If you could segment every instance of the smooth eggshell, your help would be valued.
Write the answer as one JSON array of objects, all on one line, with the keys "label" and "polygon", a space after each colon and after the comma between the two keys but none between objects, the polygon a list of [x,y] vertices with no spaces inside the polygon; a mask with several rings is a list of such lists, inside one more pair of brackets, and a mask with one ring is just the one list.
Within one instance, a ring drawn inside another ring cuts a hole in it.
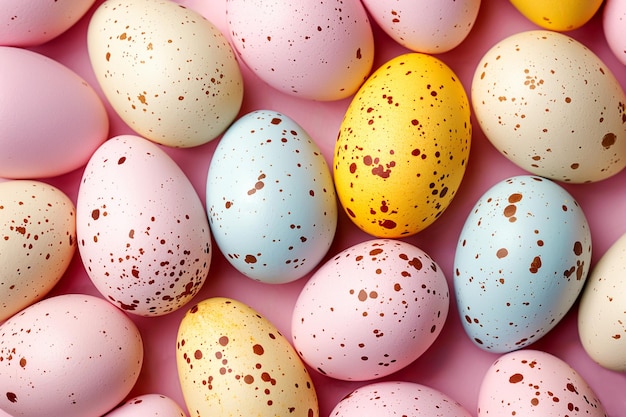
[{"label": "smooth eggshell", "polygon": [[352,99],[341,125],[335,148],[334,161],[334,177],[337,193],[342,206],[354,224],[372,236],[384,238],[406,237],[417,233],[432,224],[447,208],[458,190],[465,172],[471,141],[470,107],[464,87],[451,69],[440,60],[427,54],[411,53],[394,57],[375,71]]},{"label": "smooth eggshell", "polygon": [[238,119],[225,133],[215,151],[209,167],[206,189],[207,209],[214,238],[221,251],[235,268],[250,278],[267,283],[284,283],[294,281],[309,273],[325,256],[333,240],[337,223],[337,204],[332,175],[320,149],[308,134],[293,119],[274,111],[254,111]]},{"label": "smooth eggshell", "polygon": [[77,197],[77,237],[80,256],[90,279],[106,299],[127,312],[144,316],[157,316],[172,312],[189,302],[200,289],[207,278],[212,256],[210,231],[205,209],[192,184],[177,164],[156,144],[138,136],[122,135],[108,140],[94,154],[85,168]]},{"label": "smooth eggshell", "polygon": [[432,344],[441,332],[449,311],[449,293],[446,279],[440,267],[421,249],[402,241],[376,239],[354,245],[338,254],[319,268],[304,286],[295,304],[292,317],[292,334],[294,346],[305,362],[322,374],[336,379],[362,381],[386,376],[405,367],[422,355]]},{"label": "smooth eggshell", "polygon": [[488,369],[481,383],[478,400],[478,417],[507,416],[558,416],[581,417],[608,417],[596,395],[580,374],[559,358],[543,351],[525,349],[500,356]]},{"label": "smooth eggshell", "polygon": [[517,10],[535,24],[545,29],[562,32],[569,31],[579,28],[588,22],[595,15],[604,0],[544,0],[540,1],[532,0],[510,0]]},{"label": "smooth eggshell", "polygon": [[182,319],[178,332],[176,346],[176,359],[180,383],[187,408],[193,411],[194,415],[247,416],[272,417],[276,416],[319,417],[319,411],[316,392],[308,371],[289,342],[273,324],[250,307],[234,299],[217,297],[203,300],[191,308]]},{"label": "smooth eggshell", "polygon": [[435,417],[471,417],[472,415],[457,402],[445,394],[433,388],[412,382],[398,381],[386,381],[368,384],[354,390],[341,400],[330,413],[329,417],[377,417],[390,416]]},{"label": "smooth eggshell", "polygon": [[479,11],[481,0],[397,0],[393,1],[363,0],[363,3],[373,18],[384,31],[398,43],[413,51],[434,54],[447,52],[458,46],[467,36],[473,27]]},{"label": "smooth eggshell", "polygon": [[138,378],[143,362],[143,346],[141,336],[135,324],[122,312],[100,298],[81,294],[65,294],[37,302],[11,318],[0,326],[0,383],[3,393],[0,397],[0,408],[13,416],[32,417],[100,417],[114,407],[128,395]]},{"label": "smooth eggshell", "polygon": [[32,179],[56,176],[67,173],[83,166],[98,146],[107,139],[109,122],[105,107],[94,89],[77,74],[62,64],[40,54],[26,49],[0,46],[0,109],[0,176],[17,179]]},{"label": "smooth eggshell", "polygon": [[26,180],[14,180],[0,183],[0,289],[0,322],[43,297],[57,284],[69,266],[76,249],[76,217],[74,204],[64,192],[57,188],[43,182]]},{"label": "smooth eggshell", "polygon": [[339,2],[296,0],[278,2],[259,0],[227,0],[226,10],[232,41],[241,58],[256,75],[271,86],[285,93],[307,99],[327,101],[342,99],[354,94],[369,74],[374,60],[374,42],[372,30],[366,11],[359,0],[346,0]]},{"label": "smooth eggshell", "polygon": [[603,29],[607,43],[612,51],[620,62],[626,65],[626,36],[624,30],[626,26],[626,0],[606,0],[603,13]]},{"label": "smooth eggshell", "polygon": [[563,182],[582,183],[598,181],[615,175],[626,166],[626,131],[624,123],[626,119],[626,94],[610,70],[591,50],[567,35],[547,30],[537,30],[517,33],[498,42],[481,59],[475,71],[471,86],[472,103],[479,125],[492,145],[512,162],[531,173]]},{"label": "smooth eggshell", "polygon": [[175,147],[191,147],[203,144],[219,136],[237,116],[243,100],[243,81],[239,67],[229,43],[219,29],[197,12],[169,0],[107,0],[99,6],[90,21],[87,36],[89,57],[97,79],[106,97],[116,112],[136,133],[158,143]]},{"label": "smooth eggshell", "polygon": [[594,360],[602,366],[615,371],[626,372],[626,234],[620,237],[604,254],[591,271],[581,297],[578,313],[578,327],[580,339],[585,350]]},{"label": "smooth eggshell", "polygon": [[158,394],[144,394],[129,399],[117,408],[105,415],[108,417],[188,417],[182,409],[174,400],[166,396]]},{"label": "smooth eggshell", "polygon": [[537,341],[555,327],[574,304],[584,285],[591,262],[592,243],[589,225],[580,206],[568,192],[556,183],[543,178],[530,176],[517,176],[498,182],[483,194],[469,214],[461,231],[454,259],[454,282],[458,311],[466,333],[476,346],[489,351],[501,353],[519,349]]}]

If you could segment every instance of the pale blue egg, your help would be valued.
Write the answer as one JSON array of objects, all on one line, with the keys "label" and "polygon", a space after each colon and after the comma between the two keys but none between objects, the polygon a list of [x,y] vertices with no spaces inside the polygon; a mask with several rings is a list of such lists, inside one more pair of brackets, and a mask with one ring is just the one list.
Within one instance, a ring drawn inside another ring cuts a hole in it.
[{"label": "pale blue egg", "polygon": [[206,205],[212,232],[217,246],[227,259],[238,271],[252,279],[268,283],[286,283],[301,278],[317,266],[330,248],[337,227],[337,207],[335,191],[330,170],[319,148],[308,134],[294,121],[285,115],[272,111],[264,110],[249,113],[240,118],[227,130],[217,146],[209,166],[206,187]]},{"label": "pale blue egg", "polygon": [[508,352],[528,346],[549,332],[564,317],[576,300],[585,282],[590,265],[592,246],[590,231],[586,218],[580,206],[566,190],[554,182],[537,176],[516,176],[497,183],[480,198],[467,218],[459,238],[454,261],[454,285],[460,317],[467,335],[480,348],[497,353]]}]

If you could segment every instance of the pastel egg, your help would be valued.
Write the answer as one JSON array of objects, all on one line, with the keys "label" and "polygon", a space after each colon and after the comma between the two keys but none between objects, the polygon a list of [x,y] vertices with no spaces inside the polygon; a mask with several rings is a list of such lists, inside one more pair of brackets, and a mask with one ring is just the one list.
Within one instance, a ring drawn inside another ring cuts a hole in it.
[{"label": "pastel egg", "polygon": [[200,289],[207,278],[212,256],[210,232],[205,210],[192,184],[177,164],[159,147],[146,139],[132,135],[121,135],[108,140],[93,155],[84,171],[77,198],[77,235],[79,251],[89,278],[106,299],[127,312],[144,316],[157,316],[175,311],[190,301]]},{"label": "pastel egg", "polygon": [[174,400],[169,397],[159,394],[143,394],[127,400],[121,405],[106,415],[106,417],[133,417],[137,416],[146,417],[188,417],[182,409]]},{"label": "pastel egg", "polygon": [[52,177],[67,173],[85,165],[91,155],[108,137],[109,122],[105,107],[94,89],[77,74],[62,64],[38,53],[26,49],[0,46],[0,89],[2,96],[0,103],[0,177],[16,179],[31,179]]},{"label": "pastel egg", "polygon": [[368,17],[362,3],[357,0],[347,0],[340,2],[313,2],[305,0],[294,0],[283,2],[269,2],[261,0],[226,0],[226,9],[229,28],[233,44],[241,58],[254,73],[266,83],[284,93],[307,99],[327,101],[343,99],[354,94],[369,74],[374,60],[374,38]]},{"label": "pastel egg", "polygon": [[546,0],[539,2],[531,0],[509,0],[518,11],[535,24],[545,29],[562,32],[569,31],[579,28],[588,22],[595,14],[602,4],[603,0]]},{"label": "pastel egg", "polygon": [[603,255],[591,271],[581,297],[578,312],[578,327],[580,339],[585,350],[589,356],[602,366],[615,371],[626,372],[626,283],[623,278],[626,274],[626,235],[622,235]]},{"label": "pastel egg", "polygon": [[623,89],[610,70],[591,50],[567,35],[547,30],[519,32],[500,41],[485,54],[476,68],[471,86],[473,107],[480,126],[487,138],[498,151],[511,161],[528,172],[558,181],[577,183],[595,182],[613,176],[626,166],[626,129],[624,129],[626,97]]},{"label": "pastel egg", "polygon": [[143,362],[143,345],[139,330],[126,314],[100,298],[82,294],[65,294],[39,301],[23,310],[0,325],[0,385],[4,391],[0,398],[0,408],[13,416],[33,417],[52,416],[77,417],[99,417],[111,410],[128,395],[138,378]]},{"label": "pastel egg", "polygon": [[532,415],[551,416],[567,416],[606,417],[607,415],[600,401],[583,377],[564,361],[553,355],[538,350],[524,349],[500,356],[489,368],[483,378],[480,388],[478,400],[478,417],[499,415],[504,416],[528,416]]},{"label": "pastel egg", "polygon": [[237,116],[243,100],[243,85],[242,76],[231,47],[222,33],[201,14],[169,0],[109,0],[102,3],[91,18],[87,35],[89,57],[99,84],[116,113],[138,134],[160,144],[175,147],[192,147],[206,143],[220,135]]},{"label": "pastel egg", "polygon": [[446,0],[442,1],[416,0],[398,0],[391,2],[372,0],[363,0],[363,3],[380,27],[399,44],[413,51],[434,54],[447,52],[457,47],[467,36],[473,27],[477,17],[481,0]]},{"label": "pastel egg", "polygon": [[272,417],[281,415],[299,417],[318,417],[319,413],[316,390],[306,368],[288,341],[271,322],[250,307],[236,300],[217,297],[204,300],[187,311],[179,326],[176,345],[176,359],[180,383],[187,408],[197,415],[219,415]]},{"label": "pastel egg", "polygon": [[31,304],[43,298],[60,280],[69,266],[76,249],[76,217],[74,204],[64,192],[55,187],[39,181],[15,180],[0,183],[0,289],[0,321],[4,320]]},{"label": "pastel egg", "polygon": [[335,148],[334,163],[334,179],[340,203],[354,224],[367,233],[376,237],[405,237],[417,233],[432,224],[447,209],[458,189],[464,175],[471,142],[470,106],[463,86],[453,71],[437,58],[424,54],[410,53],[393,58],[374,72],[351,101],[341,125]]},{"label": "pastel egg", "polygon": [[603,12],[603,16],[602,25],[605,37],[610,49],[621,63],[626,65],[626,36],[624,36],[624,25],[626,25],[626,0],[606,0]]},{"label": "pastel egg", "polygon": [[458,309],[465,331],[474,344],[482,349],[498,353],[513,351],[534,343],[556,326],[573,305],[584,286],[590,265],[592,244],[589,226],[581,208],[571,195],[555,182],[535,176],[517,176],[499,182],[486,191],[476,203],[466,220],[459,238],[454,259],[454,284]]},{"label": "pastel egg", "polygon": [[370,380],[388,375],[405,367],[422,355],[432,344],[441,332],[449,310],[449,294],[446,278],[437,263],[422,250],[403,241],[377,239],[354,245],[338,254],[317,270],[304,286],[296,302],[292,315],[292,334],[294,347],[305,362],[320,373],[336,379],[357,381]]},{"label": "pastel egg", "polygon": [[337,223],[337,205],[332,175],[321,151],[309,135],[292,119],[278,112],[266,110],[252,112],[238,119],[226,132],[215,150],[209,166],[206,189],[206,203],[211,227],[216,243],[231,264],[239,271],[252,279],[268,283],[284,283],[294,281],[309,273],[325,256],[333,240]]}]

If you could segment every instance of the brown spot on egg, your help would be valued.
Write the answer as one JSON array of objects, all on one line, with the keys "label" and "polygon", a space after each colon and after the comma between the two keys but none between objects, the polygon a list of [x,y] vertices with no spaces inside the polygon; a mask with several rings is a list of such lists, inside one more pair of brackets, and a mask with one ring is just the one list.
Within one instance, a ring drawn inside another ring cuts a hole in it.
[{"label": "brown spot on egg", "polygon": [[105,56],[106,61],[108,62],[110,60],[111,54],[110,52],[107,52]]},{"label": "brown spot on egg", "polygon": [[7,392],[6,395],[7,399],[12,403],[16,403],[17,401],[17,397],[15,393],[11,392]]},{"label": "brown spot on egg", "polygon": [[573,250],[576,256],[580,256],[582,254],[583,250],[582,244],[580,241],[576,241],[574,244]]},{"label": "brown spot on egg", "polygon": [[523,379],[524,378],[522,374],[518,373],[515,374],[514,374],[509,378],[509,382],[513,384],[521,382]]},{"label": "brown spot on egg", "polygon": [[280,124],[282,121],[282,119],[278,118],[274,118],[271,120],[271,124],[276,125]]},{"label": "brown spot on egg", "polygon": [[200,350],[196,350],[194,353],[194,358],[198,360],[201,359],[202,359],[203,355],[201,351]]},{"label": "brown spot on egg", "polygon": [[229,342],[229,338],[226,336],[221,336],[218,341],[221,346],[226,346]]},{"label": "brown spot on egg", "polygon": [[99,209],[95,209],[93,210],[92,211],[91,216],[93,220],[97,220],[99,218],[100,214],[100,213]]},{"label": "brown spot on egg", "polygon": [[253,347],[253,352],[257,355],[263,355],[264,353],[264,349],[261,345],[257,344],[256,343]]},{"label": "brown spot on egg", "polygon": [[507,256],[508,254],[508,250],[505,248],[501,248],[496,252],[496,256],[500,259],[501,259]]},{"label": "brown spot on egg", "polygon": [[516,206],[512,204],[505,207],[505,208],[503,212],[505,217],[510,218],[514,216],[516,212]]},{"label": "brown spot on egg", "polygon": [[616,135],[613,133],[607,133],[602,139],[602,146],[606,149],[608,149],[615,144],[616,140]]}]

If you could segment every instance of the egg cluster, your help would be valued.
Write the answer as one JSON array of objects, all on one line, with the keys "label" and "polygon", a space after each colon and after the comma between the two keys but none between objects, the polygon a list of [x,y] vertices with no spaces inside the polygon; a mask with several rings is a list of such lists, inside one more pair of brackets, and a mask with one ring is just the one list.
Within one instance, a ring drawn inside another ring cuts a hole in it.
[{"label": "egg cluster", "polygon": [[[224,0],[219,4],[180,0],[72,0],[42,4],[9,0],[0,18],[0,416],[189,416],[229,415],[357,417],[363,415],[459,416],[526,415],[606,417],[625,410],[622,396],[603,392],[603,378],[622,390],[626,361],[626,240],[621,219],[604,220],[600,208],[588,217],[589,201],[613,201],[625,208],[624,193],[606,185],[622,180],[626,171],[625,0],[489,3],[478,0],[384,2],[368,0],[290,1]],[[491,33],[486,46],[485,29],[505,8],[523,30]],[[586,28],[601,29],[602,57],[584,43]],[[611,242],[594,232],[601,220],[624,236]],[[570,349],[579,351],[578,362],[566,360]],[[468,41],[485,49],[466,51]],[[612,190],[611,199],[596,190]],[[598,241],[606,248],[597,256]]]}]

